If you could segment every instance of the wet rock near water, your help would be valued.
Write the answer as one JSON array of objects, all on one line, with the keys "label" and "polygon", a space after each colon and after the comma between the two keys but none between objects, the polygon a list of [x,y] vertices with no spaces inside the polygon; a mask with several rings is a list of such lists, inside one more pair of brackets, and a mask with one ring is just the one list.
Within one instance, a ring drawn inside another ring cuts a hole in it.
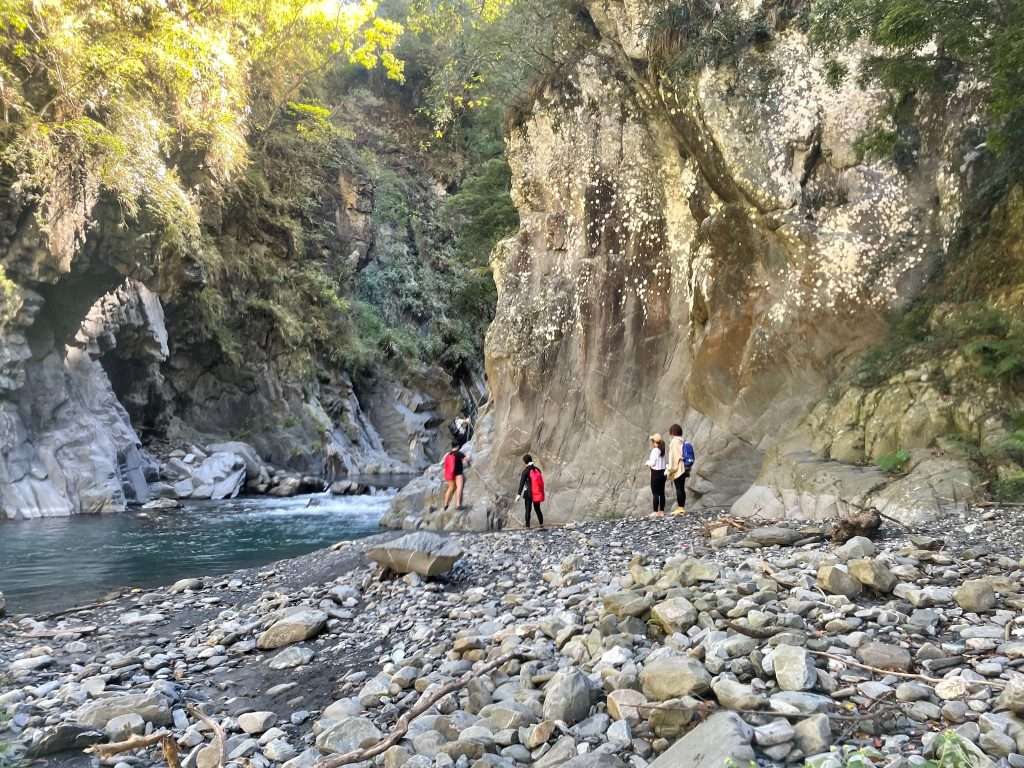
[{"label": "wet rock near water", "polygon": [[[19,754],[46,755],[168,729],[178,744],[183,766],[198,768],[217,756],[213,735],[192,708],[197,705],[224,727],[231,765],[307,767],[324,757],[376,744],[417,701],[477,669],[467,684],[437,698],[393,747],[370,762],[385,768],[495,768],[579,766],[690,768],[734,763],[841,765],[831,748],[867,748],[878,766],[910,768],[937,749],[936,732],[951,728],[982,759],[1015,767],[1024,761],[1024,619],[1024,577],[1014,517],[976,512],[914,534],[887,528],[883,539],[835,546],[811,528],[776,526],[769,534],[734,529],[705,539],[705,519],[600,521],[553,530],[485,535],[453,534],[438,545],[463,553],[444,575],[382,578],[383,567],[366,556],[400,541],[345,542],[330,550],[263,569],[219,577],[182,579],[167,588],[135,593],[98,608],[44,622],[23,617],[0,640],[7,733]],[[161,765],[159,746],[127,756],[132,766]],[[483,674],[479,666],[507,653],[512,659]],[[922,534],[945,543],[937,549]]]}]

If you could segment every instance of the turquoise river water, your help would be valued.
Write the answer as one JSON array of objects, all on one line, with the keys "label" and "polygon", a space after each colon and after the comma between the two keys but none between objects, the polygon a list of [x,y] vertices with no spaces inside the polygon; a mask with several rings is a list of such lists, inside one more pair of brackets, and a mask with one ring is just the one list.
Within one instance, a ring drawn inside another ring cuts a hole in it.
[{"label": "turquoise river water", "polygon": [[173,582],[179,578],[221,574],[311,552],[341,540],[358,538],[378,532],[379,521],[395,492],[380,490],[369,496],[337,497],[318,495],[279,499],[260,497],[190,504],[182,509],[142,515],[132,511],[121,514],[0,522],[0,591],[6,595],[8,613],[43,613],[97,600],[114,589],[125,587],[151,587]]}]

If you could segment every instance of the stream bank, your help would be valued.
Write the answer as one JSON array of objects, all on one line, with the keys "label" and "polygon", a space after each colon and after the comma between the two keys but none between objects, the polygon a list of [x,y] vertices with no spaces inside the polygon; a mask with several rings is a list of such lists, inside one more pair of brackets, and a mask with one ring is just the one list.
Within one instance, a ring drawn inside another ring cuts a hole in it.
[{"label": "stream bank", "polygon": [[[681,737],[730,750],[729,759],[839,767],[843,758],[827,753],[832,745],[871,748],[876,766],[910,767],[935,750],[938,732],[954,728],[980,766],[1017,765],[1024,753],[1020,666],[1024,663],[1024,591],[1019,510],[973,510],[908,529],[886,526],[879,539],[834,546],[808,525],[734,532],[703,517],[594,521],[550,530],[452,535],[467,553],[447,578],[425,582],[415,576],[382,581],[363,553],[368,541],[353,541],[268,567],[132,594],[100,608],[46,622],[11,620],[0,637],[0,660],[10,679],[0,697],[12,720],[7,738],[45,754],[70,740],[105,740],[168,726],[183,753],[185,768],[203,765],[212,734],[186,713],[186,704],[198,704],[226,729],[231,764],[307,768],[321,755],[346,749],[387,733],[423,692],[452,681],[480,662],[513,651],[523,655],[437,703],[380,764],[422,768],[556,766],[704,768],[697,748],[682,756],[672,745]],[[308,621],[296,642],[267,646],[265,630],[287,614]],[[157,749],[131,754],[129,764],[145,768],[162,760]]]},{"label": "stream bank", "polygon": [[368,495],[336,496],[327,493],[286,498],[252,497],[187,503],[179,509],[139,511],[23,521],[0,521],[0,588],[12,613],[39,613],[55,611],[96,600],[113,591],[135,588],[152,588],[188,576],[213,576],[302,555],[342,540],[360,538],[377,532],[380,519],[394,496],[394,489],[381,488]]}]

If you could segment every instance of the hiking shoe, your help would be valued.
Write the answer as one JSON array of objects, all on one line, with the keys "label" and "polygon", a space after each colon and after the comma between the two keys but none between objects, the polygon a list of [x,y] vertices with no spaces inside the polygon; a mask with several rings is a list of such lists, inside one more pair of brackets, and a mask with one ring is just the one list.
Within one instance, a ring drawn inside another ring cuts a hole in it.
[{"label": "hiking shoe", "polygon": [[684,516],[687,514],[684,507],[678,507],[672,512],[672,516]]}]

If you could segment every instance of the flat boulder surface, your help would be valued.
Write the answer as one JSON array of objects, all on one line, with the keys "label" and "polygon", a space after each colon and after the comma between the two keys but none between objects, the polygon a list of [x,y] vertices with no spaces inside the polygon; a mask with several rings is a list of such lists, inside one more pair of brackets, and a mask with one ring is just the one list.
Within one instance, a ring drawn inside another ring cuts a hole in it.
[{"label": "flat boulder surface", "polygon": [[290,612],[275,622],[264,632],[259,636],[255,646],[261,650],[273,650],[304,641],[316,636],[321,632],[328,618],[326,613],[320,610],[301,608]]},{"label": "flat boulder surface", "polygon": [[415,573],[423,577],[432,577],[447,573],[464,554],[456,541],[436,533],[422,531],[409,534],[389,542],[373,547],[367,551],[367,557],[388,569],[400,574]]}]

